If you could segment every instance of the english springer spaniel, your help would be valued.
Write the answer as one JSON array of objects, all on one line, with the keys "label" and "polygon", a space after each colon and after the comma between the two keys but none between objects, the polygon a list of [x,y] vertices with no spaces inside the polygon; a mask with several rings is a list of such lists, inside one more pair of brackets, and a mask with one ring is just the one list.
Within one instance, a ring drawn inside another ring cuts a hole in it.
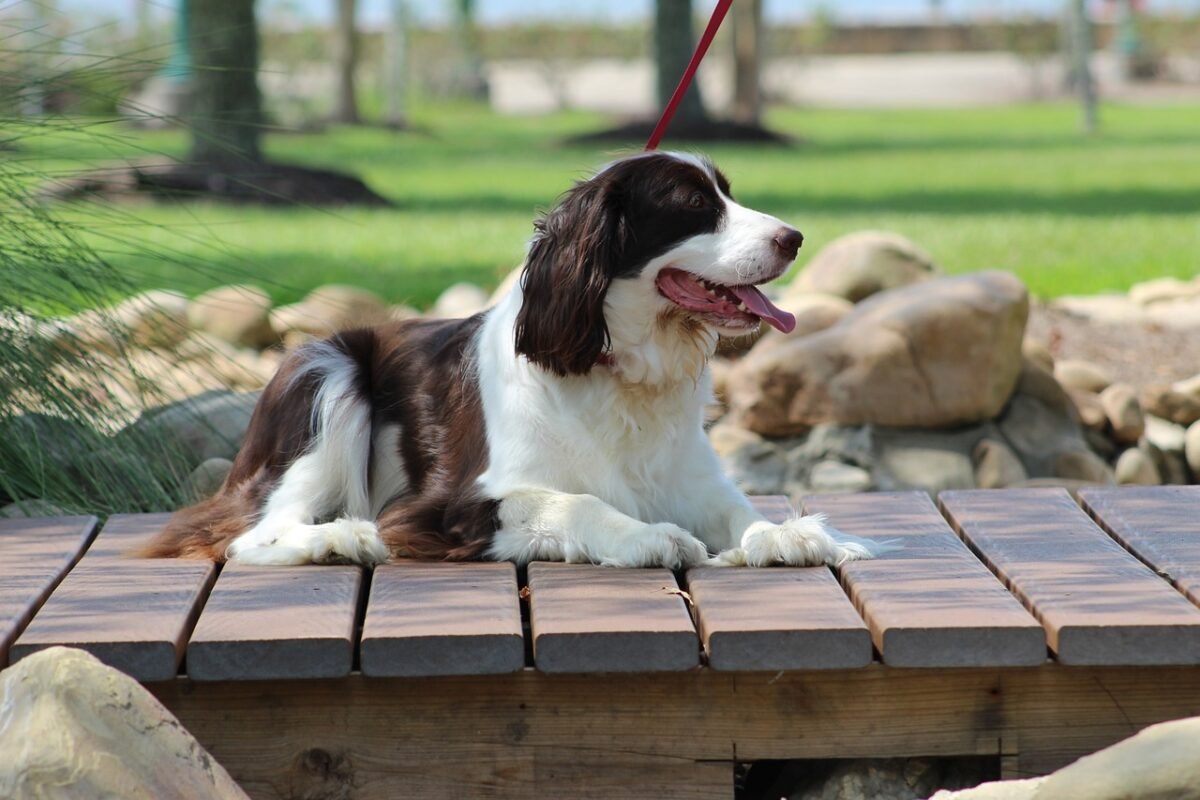
[{"label": "english springer spaniel", "polygon": [[712,392],[706,365],[720,334],[744,334],[765,322],[787,333],[796,322],[756,287],[783,274],[796,256],[803,236],[779,220],[735,203],[727,179],[706,159],[684,154],[646,153],[614,162],[573,188],[537,222],[520,281],[496,306],[469,319],[408,321],[343,332],[293,351],[264,391],[231,472],[216,496],[176,513],[147,555],[201,557],[257,564],[382,563],[390,557],[430,559],[560,560],[618,566],[833,564],[872,556],[872,545],[833,532],[818,516],[796,517],[778,525],[764,519],[724,474],[701,425]]}]

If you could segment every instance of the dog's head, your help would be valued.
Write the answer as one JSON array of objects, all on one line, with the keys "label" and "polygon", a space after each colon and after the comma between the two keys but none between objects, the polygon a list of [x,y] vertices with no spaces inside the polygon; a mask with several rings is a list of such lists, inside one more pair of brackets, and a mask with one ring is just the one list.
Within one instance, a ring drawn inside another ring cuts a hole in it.
[{"label": "dog's head", "polygon": [[770,303],[757,286],[781,276],[795,258],[803,236],[774,217],[743,207],[733,200],[728,181],[711,162],[688,154],[648,153],[617,161],[575,187],[537,223],[522,279],[523,301],[516,323],[516,352],[560,375],[586,373],[601,360],[611,341],[610,327],[615,324],[639,327],[681,325],[726,334],[743,334],[766,322],[787,333],[795,326],[794,317]]}]

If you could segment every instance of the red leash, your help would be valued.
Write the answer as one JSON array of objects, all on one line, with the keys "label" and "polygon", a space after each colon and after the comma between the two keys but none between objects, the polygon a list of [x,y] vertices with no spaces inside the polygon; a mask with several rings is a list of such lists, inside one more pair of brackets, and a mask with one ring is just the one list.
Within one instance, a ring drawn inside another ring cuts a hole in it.
[{"label": "red leash", "polygon": [[719,0],[712,16],[681,79],[645,147],[647,151],[656,150],[678,106],[691,83],[696,72],[725,16],[732,4],[733,0]]}]

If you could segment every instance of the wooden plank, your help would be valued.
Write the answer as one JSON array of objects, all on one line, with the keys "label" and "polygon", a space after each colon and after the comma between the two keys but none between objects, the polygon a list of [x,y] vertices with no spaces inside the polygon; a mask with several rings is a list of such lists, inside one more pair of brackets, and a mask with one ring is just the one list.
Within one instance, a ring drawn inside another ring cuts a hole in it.
[{"label": "wooden plank", "polygon": [[98,520],[92,516],[0,520],[0,669],[8,664],[10,647],[58,584],[80,557],[95,532]]},{"label": "wooden plank", "polygon": [[742,671],[853,668],[868,665],[873,657],[870,634],[828,568],[775,568],[766,570],[704,567],[687,572],[688,591],[693,601],[697,627],[711,668]]},{"label": "wooden plank", "polygon": [[1195,664],[1200,661],[1200,611],[1102,531],[1080,509],[1063,489],[1027,489],[1023,490],[943,492],[939,499],[953,526],[1045,626],[1049,646],[1063,664]]},{"label": "wooden plank", "polygon": [[1125,547],[1186,595],[1195,604],[1200,605],[1200,486],[1128,486],[1081,489],[1078,494],[1079,501],[1097,523]]},{"label": "wooden plank", "polygon": [[[334,681],[197,683],[183,679],[151,687],[161,700],[254,798],[354,796],[358,800],[410,797],[689,797],[687,784],[675,789],[662,776],[686,777],[691,767],[755,760],[977,755],[1015,757],[1017,771],[1047,771],[1126,737],[1152,723],[1200,713],[1200,670],[1192,667],[1066,667],[1048,660],[1040,666],[1016,669],[912,669],[873,665],[862,669],[744,673],[697,670],[636,675],[549,675],[533,670],[493,676],[402,679],[351,677]],[[558,774],[606,774],[606,764],[620,765],[631,782],[642,779],[656,791],[642,792],[635,787],[592,789],[588,781],[549,785],[537,779]]]},{"label": "wooden plank", "polygon": [[1048,654],[1043,628],[956,536],[924,492],[885,493],[808,496],[803,501],[808,511],[826,514],[837,529],[862,538],[894,539],[901,547],[874,560],[848,563],[837,569],[852,601],[869,625],[873,642],[887,665],[911,667],[999,666],[1030,666],[1043,662]]},{"label": "wooden plank", "polygon": [[792,505],[786,496],[778,495],[764,495],[760,496],[752,496],[748,498],[755,509],[767,519],[777,523],[781,523],[792,515],[795,511]]},{"label": "wooden plank", "polygon": [[11,649],[14,660],[48,647],[63,645],[85,649],[107,664],[141,681],[160,681],[176,677],[186,642],[215,574],[215,565],[204,560],[128,558],[125,553],[149,540],[170,517],[167,513],[142,515],[113,515],[107,522],[77,566],[64,579]]},{"label": "wooden plank", "polygon": [[699,664],[699,646],[692,622],[672,573],[665,569],[621,569],[582,564],[535,562],[528,567],[534,659],[538,668],[547,672],[639,672],[692,669]]},{"label": "wooden plank", "polygon": [[524,667],[524,646],[515,566],[510,563],[474,563],[464,564],[414,561],[380,566],[374,569],[360,646],[360,661],[363,674],[374,676],[466,675],[511,672]]},{"label": "wooden plank", "polygon": [[251,680],[340,677],[349,674],[353,665],[356,617],[362,577],[361,568],[349,566],[264,567],[231,563],[224,566],[187,646],[187,673],[196,680]]}]

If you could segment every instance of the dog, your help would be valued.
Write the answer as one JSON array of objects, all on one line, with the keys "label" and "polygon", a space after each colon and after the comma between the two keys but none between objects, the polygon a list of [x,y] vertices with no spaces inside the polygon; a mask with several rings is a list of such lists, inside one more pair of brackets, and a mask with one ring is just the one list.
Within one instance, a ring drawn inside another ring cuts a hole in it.
[{"label": "dog", "polygon": [[413,320],[343,332],[293,350],[262,394],[231,472],[216,496],[176,513],[144,555],[197,557],[257,564],[352,563],[370,566],[393,558],[588,562],[619,567],[686,567],[703,563],[756,566],[837,564],[874,555],[873,544],[837,534],[818,516],[796,516],[778,525],[763,518],[722,471],[703,429],[703,414],[712,397],[707,365],[720,335],[747,334],[765,322],[786,333],[795,326],[795,317],[773,305],[757,287],[782,275],[796,257],[804,237],[780,220],[736,203],[727,178],[708,160],[691,154],[650,152],[615,161],[568,191],[536,224],[519,282],[493,308],[463,320]]}]

